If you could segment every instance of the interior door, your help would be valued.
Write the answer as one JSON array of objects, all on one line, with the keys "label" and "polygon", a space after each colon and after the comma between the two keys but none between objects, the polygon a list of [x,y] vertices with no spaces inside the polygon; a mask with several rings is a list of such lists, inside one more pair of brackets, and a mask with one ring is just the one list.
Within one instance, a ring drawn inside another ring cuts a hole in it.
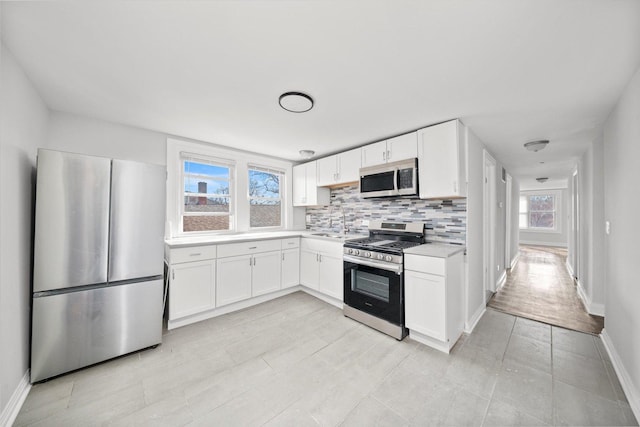
[{"label": "interior door", "polygon": [[109,282],[138,278],[158,276],[163,274],[164,241],[166,169],[162,166],[129,161],[113,160],[112,167],[111,194],[111,213],[109,259]]}]

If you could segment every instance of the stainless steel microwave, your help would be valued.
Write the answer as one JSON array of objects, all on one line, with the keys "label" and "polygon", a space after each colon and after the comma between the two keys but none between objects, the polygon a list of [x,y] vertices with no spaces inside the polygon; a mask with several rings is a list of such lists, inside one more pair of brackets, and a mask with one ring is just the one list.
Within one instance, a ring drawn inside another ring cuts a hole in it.
[{"label": "stainless steel microwave", "polygon": [[410,159],[362,168],[360,170],[360,197],[367,198],[402,196],[418,196],[418,181],[417,158]]}]

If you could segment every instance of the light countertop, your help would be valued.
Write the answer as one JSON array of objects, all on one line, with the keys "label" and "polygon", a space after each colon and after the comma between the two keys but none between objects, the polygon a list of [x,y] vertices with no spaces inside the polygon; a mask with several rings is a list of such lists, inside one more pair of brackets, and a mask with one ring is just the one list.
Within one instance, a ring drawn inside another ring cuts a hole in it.
[{"label": "light countertop", "polygon": [[418,255],[435,257],[442,258],[447,258],[452,256],[458,253],[466,250],[466,246],[448,244],[438,243],[429,243],[403,250],[405,254],[413,254]]},{"label": "light countertop", "polygon": [[229,234],[210,236],[193,236],[174,238],[165,240],[165,244],[171,248],[232,243],[237,243],[251,241],[297,237],[302,237],[313,238],[330,241],[343,242],[350,239],[366,237],[366,235],[354,234],[349,234],[345,235],[333,233],[326,233],[303,230],[297,231],[250,232]]}]

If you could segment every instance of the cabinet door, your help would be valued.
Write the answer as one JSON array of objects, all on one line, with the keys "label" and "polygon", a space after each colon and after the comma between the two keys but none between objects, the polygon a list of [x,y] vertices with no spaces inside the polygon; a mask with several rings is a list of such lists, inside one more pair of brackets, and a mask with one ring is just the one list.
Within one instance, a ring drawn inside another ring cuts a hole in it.
[{"label": "cabinet door", "polygon": [[281,259],[282,265],[282,276],[281,288],[283,289],[295,286],[300,284],[300,252],[298,248],[294,249],[283,250]]},{"label": "cabinet door", "polygon": [[454,120],[426,128],[419,131],[418,153],[419,165],[420,198],[431,198],[462,197],[466,196],[466,183],[464,159],[464,144],[461,138],[460,121]]},{"label": "cabinet door", "polygon": [[337,175],[338,178],[337,183],[346,183],[359,181],[359,170],[361,166],[362,158],[361,149],[360,148],[341,153],[337,155],[338,170]]},{"label": "cabinet door", "polygon": [[217,259],[216,302],[216,306],[219,307],[231,303],[247,299],[251,297],[251,265],[252,255],[243,255],[240,256]]},{"label": "cabinet door", "polygon": [[306,166],[306,201],[305,205],[310,206],[328,205],[330,198],[330,190],[327,188],[319,188],[317,185],[317,162],[313,161],[305,164]]},{"label": "cabinet door", "polygon": [[323,293],[342,301],[343,299],[343,258],[332,256],[320,253],[319,274],[319,290]]},{"label": "cabinet door", "polygon": [[338,178],[337,163],[338,159],[336,155],[335,155],[317,160],[317,186],[328,186],[336,184]]},{"label": "cabinet door", "polygon": [[319,271],[319,256],[317,252],[302,249],[300,252],[300,282],[301,284],[313,289],[318,289]]},{"label": "cabinet door", "polygon": [[386,163],[387,147],[387,141],[381,141],[376,143],[370,144],[361,148],[361,167],[364,167],[382,164]]},{"label": "cabinet door", "polygon": [[214,259],[206,261],[202,261],[177,264],[171,266],[171,271],[169,291],[169,320],[172,320],[204,311],[215,307],[215,270],[216,268]]},{"label": "cabinet door", "polygon": [[405,319],[406,327],[410,329],[441,341],[446,341],[448,337],[446,335],[446,306],[445,283],[444,277],[411,271],[405,271]]},{"label": "cabinet door", "polygon": [[417,132],[412,132],[407,134],[401,135],[387,140],[387,150],[386,161],[391,162],[398,161],[417,157]]},{"label": "cabinet door", "polygon": [[257,296],[272,292],[280,289],[281,285],[281,251],[275,252],[266,252],[253,255],[252,282],[252,296]]},{"label": "cabinet door", "polygon": [[304,206],[306,203],[306,165],[302,164],[293,167],[293,206]]}]

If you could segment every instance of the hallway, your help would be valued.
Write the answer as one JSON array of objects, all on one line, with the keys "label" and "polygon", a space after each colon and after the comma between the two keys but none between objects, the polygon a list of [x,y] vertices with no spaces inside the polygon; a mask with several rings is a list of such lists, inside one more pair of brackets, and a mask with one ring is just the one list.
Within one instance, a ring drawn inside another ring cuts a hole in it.
[{"label": "hallway", "polygon": [[488,307],[510,314],[535,320],[569,329],[599,335],[604,326],[604,318],[587,313],[577,293],[576,287],[565,266],[567,255],[567,250],[563,248],[521,245],[519,261],[514,269],[508,273],[506,283],[489,301]]}]

